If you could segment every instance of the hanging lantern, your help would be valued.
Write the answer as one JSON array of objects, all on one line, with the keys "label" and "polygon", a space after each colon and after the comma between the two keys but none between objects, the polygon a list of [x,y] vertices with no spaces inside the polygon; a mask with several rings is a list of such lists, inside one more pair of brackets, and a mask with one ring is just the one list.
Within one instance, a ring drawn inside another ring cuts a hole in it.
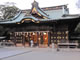
[{"label": "hanging lantern", "polygon": [[46,35],[45,31],[44,34],[45,35]]}]

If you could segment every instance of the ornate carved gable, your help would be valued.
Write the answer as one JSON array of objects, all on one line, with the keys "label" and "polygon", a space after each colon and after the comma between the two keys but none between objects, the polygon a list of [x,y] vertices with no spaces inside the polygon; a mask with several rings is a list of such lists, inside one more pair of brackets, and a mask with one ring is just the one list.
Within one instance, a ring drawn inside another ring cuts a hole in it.
[{"label": "ornate carved gable", "polygon": [[38,4],[39,3],[35,1],[32,3],[32,7],[31,14],[32,15],[37,18],[42,19],[48,19],[48,15],[43,11],[39,8]]}]

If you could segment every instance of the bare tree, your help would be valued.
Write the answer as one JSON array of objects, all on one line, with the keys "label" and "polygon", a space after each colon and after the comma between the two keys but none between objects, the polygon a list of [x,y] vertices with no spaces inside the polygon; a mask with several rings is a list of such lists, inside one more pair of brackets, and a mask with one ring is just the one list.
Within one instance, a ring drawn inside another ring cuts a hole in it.
[{"label": "bare tree", "polygon": [[[7,19],[13,18],[19,10],[19,8],[16,7],[14,2],[6,2],[3,6],[1,5],[1,7],[0,7],[0,12],[2,13],[0,14],[2,17],[1,19],[6,20]],[[1,14],[2,14],[2,15]]]},{"label": "bare tree", "polygon": [[3,8],[6,6],[4,5],[0,5],[0,19],[3,19]]},{"label": "bare tree", "polygon": [[18,8],[14,6],[9,6],[4,8],[3,9],[3,13],[4,11],[3,15],[4,19],[9,19],[14,17],[18,11]]},{"label": "bare tree", "polygon": [[13,2],[5,2],[5,5],[8,6],[15,6],[17,4]]}]

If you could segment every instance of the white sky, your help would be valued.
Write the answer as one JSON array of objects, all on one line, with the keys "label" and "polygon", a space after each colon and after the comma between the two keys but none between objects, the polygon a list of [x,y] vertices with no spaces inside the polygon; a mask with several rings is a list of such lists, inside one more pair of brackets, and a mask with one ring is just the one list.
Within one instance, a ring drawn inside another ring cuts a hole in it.
[{"label": "white sky", "polygon": [[[69,7],[70,14],[80,14],[80,9],[78,8],[77,8],[76,4],[78,0],[35,0],[39,3],[39,7],[48,7],[60,5],[68,4],[68,9]],[[21,9],[30,9],[32,6],[31,5],[34,0],[0,0],[0,4],[2,4],[6,2],[15,2],[17,7]]]}]

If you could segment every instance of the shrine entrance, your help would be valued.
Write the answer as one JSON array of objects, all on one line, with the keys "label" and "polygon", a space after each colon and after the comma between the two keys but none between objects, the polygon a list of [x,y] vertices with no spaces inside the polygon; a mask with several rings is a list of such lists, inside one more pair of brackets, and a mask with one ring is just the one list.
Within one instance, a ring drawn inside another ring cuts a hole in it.
[{"label": "shrine entrance", "polygon": [[[34,46],[35,48],[36,46],[43,47],[48,47],[49,41],[48,43],[49,39],[49,31],[31,31],[29,32],[15,32],[15,37],[16,41],[15,42],[17,46],[20,46],[22,43],[22,47],[23,45],[26,46],[30,46],[30,41],[33,40]],[[18,38],[18,39],[17,40],[17,38]],[[19,43],[18,44],[18,42],[19,42]]]}]

